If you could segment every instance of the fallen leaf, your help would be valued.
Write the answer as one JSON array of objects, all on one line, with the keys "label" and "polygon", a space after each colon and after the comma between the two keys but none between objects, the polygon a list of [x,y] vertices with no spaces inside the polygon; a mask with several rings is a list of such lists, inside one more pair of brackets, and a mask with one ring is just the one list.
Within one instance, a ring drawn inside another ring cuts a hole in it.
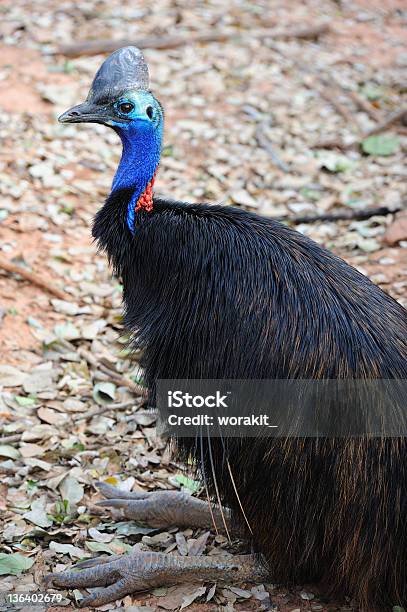
[{"label": "fallen leaf", "polygon": [[30,407],[35,405],[38,403],[37,400],[31,397],[19,396],[15,396],[15,400],[19,406],[24,407]]},{"label": "fallen leaf", "polygon": [[79,483],[76,479],[69,475],[62,481],[59,487],[61,493],[62,499],[66,500],[73,505],[78,503],[83,497],[84,493],[84,489],[83,485]]},{"label": "fallen leaf", "polygon": [[34,458],[25,458],[24,460],[24,464],[31,467],[37,467],[45,471],[46,472],[50,472],[53,468],[52,464],[42,460]]},{"label": "fallen leaf", "polygon": [[0,553],[0,575],[18,575],[27,570],[31,568],[34,563],[34,559],[28,558],[24,556],[19,553],[11,553],[13,554]]},{"label": "fallen leaf", "polygon": [[47,390],[51,390],[53,385],[53,381],[56,375],[55,371],[51,369],[41,370],[37,369],[27,376],[23,383],[23,387],[24,391],[28,394],[34,394],[42,392]]},{"label": "fallen leaf", "polygon": [[192,492],[194,492],[198,491],[201,485],[200,485],[199,481],[194,480],[182,474],[177,474],[175,478],[177,482],[181,484],[184,487],[188,489]]},{"label": "fallen leaf", "polygon": [[39,424],[24,431],[22,435],[22,441],[27,442],[31,442],[35,440],[47,440],[53,436],[58,435],[58,430],[54,427],[48,424]]},{"label": "fallen leaf", "polygon": [[46,497],[42,497],[31,502],[31,510],[27,512],[23,515],[23,518],[38,526],[43,528],[50,527],[54,522],[47,516],[46,507]]},{"label": "fallen leaf", "polygon": [[114,486],[118,486],[120,482],[116,477],[112,476],[110,477],[108,477],[104,479],[103,478],[103,482],[110,484]]},{"label": "fallen leaf", "polygon": [[10,445],[6,445],[0,444],[0,456],[5,457],[7,457],[11,459],[17,459],[21,456],[19,450],[14,447]]},{"label": "fallen leaf", "polygon": [[116,394],[116,387],[113,383],[107,382],[99,382],[94,385],[93,392],[93,397],[96,402],[101,405],[105,405],[115,400]]},{"label": "fallen leaf", "polygon": [[256,585],[250,589],[256,599],[260,601],[262,601],[270,598],[270,596],[269,592],[265,589],[264,585],[260,584],[261,585]]},{"label": "fallen leaf", "polygon": [[76,304],[62,300],[58,299],[51,299],[51,302],[57,312],[67,315],[72,316],[78,314],[79,308]]},{"label": "fallen leaf", "polygon": [[68,420],[67,415],[45,407],[42,407],[37,410],[37,414],[40,419],[45,422],[51,425],[61,425]]},{"label": "fallen leaf", "polygon": [[237,587],[231,586],[229,586],[229,590],[230,590],[240,598],[247,599],[251,598],[253,594],[251,591],[241,589]]},{"label": "fallen leaf", "polygon": [[312,593],[304,591],[303,590],[300,594],[300,597],[304,600],[310,601],[310,600],[314,599],[315,595]]},{"label": "fallen leaf", "polygon": [[91,527],[92,528],[88,529],[88,533],[92,538],[95,541],[101,543],[108,543],[115,539],[116,535],[114,534],[102,533],[95,528]]},{"label": "fallen leaf", "polygon": [[182,603],[180,610],[184,609],[190,605],[199,597],[205,594],[206,590],[206,587],[202,586],[202,587],[197,588],[194,592],[189,595],[187,595],[183,598]]},{"label": "fallen leaf", "polygon": [[109,554],[121,554],[129,552],[132,550],[132,546],[122,540],[116,539],[110,542],[109,544],[101,542],[91,541],[86,541],[85,544],[88,549],[92,552],[105,552]]},{"label": "fallen leaf", "polygon": [[[123,522],[118,522],[113,525],[115,531],[117,535],[137,535],[141,534],[143,535],[147,535],[156,531],[156,528],[145,527],[138,525],[133,521],[121,521]],[[99,529],[101,528],[99,525]]]},{"label": "fallen leaf", "polygon": [[57,337],[66,340],[70,341],[80,339],[81,335],[78,329],[70,322],[65,323],[56,325],[54,328],[54,332]]},{"label": "fallen leaf", "polygon": [[91,322],[82,326],[82,337],[89,340],[93,340],[106,325],[107,323],[104,319],[100,319]]},{"label": "fallen leaf", "polygon": [[24,458],[28,458],[33,457],[44,454],[45,450],[44,448],[38,445],[34,444],[23,444],[20,446],[20,450],[21,454]]},{"label": "fallen leaf", "polygon": [[181,532],[177,532],[175,536],[176,541],[179,554],[185,556],[188,554],[188,547],[187,542],[185,537]]},{"label": "fallen leaf", "polygon": [[[190,540],[188,543],[188,550],[189,548],[188,554],[191,556],[198,556],[202,555],[206,547],[206,544],[210,533],[209,531],[204,533],[195,540]],[[191,546],[190,544],[191,541]]]},{"label": "fallen leaf", "polygon": [[217,586],[215,582],[210,588],[207,594],[206,601],[207,602],[211,601],[215,594]]},{"label": "fallen leaf", "polygon": [[[182,584],[180,585],[174,586],[167,589],[160,590],[156,589],[153,592],[154,595],[160,598],[158,603],[159,607],[168,610],[175,610],[180,608],[184,608],[191,604],[196,598],[204,594],[207,588],[201,586],[197,588],[197,584]],[[158,592],[162,590],[162,593]]]},{"label": "fallen leaf", "polygon": [[0,364],[0,386],[9,387],[17,387],[22,385],[27,376],[27,374],[10,365]]},{"label": "fallen leaf", "polygon": [[339,173],[344,172],[353,168],[355,164],[355,162],[343,155],[338,154],[331,152],[325,151],[327,152],[319,153],[317,154],[317,158],[320,162],[320,167],[333,173]]},{"label": "fallen leaf", "polygon": [[73,558],[81,558],[90,556],[91,555],[84,550],[69,544],[62,544],[55,541],[50,541],[49,548],[55,552],[61,554],[66,554]]},{"label": "fallen leaf", "polygon": [[364,153],[375,156],[387,156],[391,155],[396,152],[399,146],[399,140],[397,137],[387,134],[379,134],[370,136],[362,141],[362,149]]}]

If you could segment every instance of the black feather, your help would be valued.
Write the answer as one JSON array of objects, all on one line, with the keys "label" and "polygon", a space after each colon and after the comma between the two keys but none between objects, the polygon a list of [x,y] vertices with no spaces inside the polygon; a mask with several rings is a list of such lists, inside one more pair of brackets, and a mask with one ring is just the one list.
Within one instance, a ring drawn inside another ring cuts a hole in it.
[{"label": "black feather", "polygon": [[[95,219],[93,234],[123,280],[126,327],[133,333],[133,344],[144,348],[144,366],[152,400],[157,379],[214,378],[249,379],[274,378],[407,378],[407,314],[402,306],[349,265],[308,238],[275,221],[229,207],[187,204],[155,198],[153,213],[137,213],[134,237],[124,223],[131,190],[113,193]],[[360,609],[372,610],[372,606],[407,603],[407,470],[406,439],[266,439],[226,440],[226,451],[256,545],[268,561],[273,582],[326,580],[332,589],[355,597]],[[225,461],[225,449],[219,439],[211,441],[217,480],[224,502],[231,506],[237,517],[241,515]],[[204,456],[206,477],[214,492],[208,455],[193,438],[179,441],[179,456]]]}]

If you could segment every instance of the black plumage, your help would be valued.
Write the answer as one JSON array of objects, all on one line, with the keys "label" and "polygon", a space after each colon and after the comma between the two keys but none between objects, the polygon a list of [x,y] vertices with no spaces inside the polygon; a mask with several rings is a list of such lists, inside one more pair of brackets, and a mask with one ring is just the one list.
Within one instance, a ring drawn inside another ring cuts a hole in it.
[{"label": "black plumage", "polygon": [[[126,226],[126,213],[133,189],[114,191],[96,217],[92,233],[123,280],[125,323],[133,335],[133,345],[143,349],[145,376],[153,402],[156,379],[215,378],[248,379],[277,378],[407,378],[407,315],[402,306],[345,262],[306,237],[274,221],[230,207],[186,204],[155,198],[152,213],[136,212],[134,235]],[[407,484],[406,441],[403,437],[362,439],[227,439],[227,454],[244,509],[253,530],[253,542],[267,560],[273,581],[290,582],[325,581],[331,590],[354,597],[360,610],[407,603]],[[225,450],[220,440],[212,440],[214,467],[222,498],[240,519],[241,513],[225,462]],[[180,457],[194,456],[198,465],[202,459],[200,451],[193,438],[177,440]],[[202,454],[210,484],[212,471],[207,450]]]}]

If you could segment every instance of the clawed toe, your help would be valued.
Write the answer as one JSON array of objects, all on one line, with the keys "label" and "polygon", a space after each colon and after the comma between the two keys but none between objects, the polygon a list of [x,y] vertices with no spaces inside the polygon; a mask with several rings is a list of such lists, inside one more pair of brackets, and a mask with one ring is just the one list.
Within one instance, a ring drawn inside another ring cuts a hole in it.
[{"label": "clawed toe", "polygon": [[104,587],[87,596],[77,604],[81,607],[87,607],[85,606],[97,607],[123,597],[137,589],[137,583],[125,572],[129,565],[128,555],[117,555],[109,558],[101,557],[84,561],[79,563],[71,570],[60,573],[53,573],[45,577],[45,584],[49,587],[72,589],[84,588],[89,589],[96,587]]},{"label": "clawed toe", "polygon": [[143,499],[149,495],[149,492],[131,492],[122,490],[114,486],[107,483],[101,481],[97,481],[95,484],[96,487],[103,496],[108,499],[126,499],[130,500]]},{"label": "clawed toe", "polygon": [[98,607],[124,597],[130,592],[127,586],[127,582],[124,578],[101,590],[86,597],[78,603],[79,607]]},{"label": "clawed toe", "polygon": [[221,530],[228,518],[227,510],[223,511],[215,506],[211,508],[205,502],[180,491],[127,492],[119,489],[107,483],[97,482],[96,486],[105,498],[96,502],[96,506],[110,508],[115,516],[136,521],[140,524],[155,528],[160,528],[176,526],[211,528],[215,519],[217,527]]},{"label": "clawed toe", "polygon": [[68,571],[57,574],[50,574],[45,579],[45,585],[69,589],[103,587],[92,593],[80,602],[81,606],[97,607],[123,597],[131,593],[145,591],[157,586],[202,580],[212,581],[222,579],[226,581],[232,581],[263,580],[266,576],[263,566],[258,564],[258,560],[252,556],[244,556],[232,558],[226,557],[211,558],[207,557],[185,557],[152,552],[139,552],[122,555],[109,560],[103,559],[98,564],[95,559],[81,564],[79,571]]},{"label": "clawed toe", "polygon": [[110,563],[105,563],[101,563],[78,571],[71,570],[60,573],[49,574],[45,579],[47,585],[55,587],[67,588],[72,589],[86,587],[92,587],[105,586],[111,584],[119,578],[119,573],[115,567]]}]

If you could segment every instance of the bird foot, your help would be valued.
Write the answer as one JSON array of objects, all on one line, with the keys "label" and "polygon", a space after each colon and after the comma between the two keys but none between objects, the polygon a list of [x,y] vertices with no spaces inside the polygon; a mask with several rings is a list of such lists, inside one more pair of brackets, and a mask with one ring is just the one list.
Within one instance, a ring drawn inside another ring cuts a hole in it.
[{"label": "bird foot", "polygon": [[229,522],[229,511],[216,505],[210,507],[208,503],[181,492],[175,491],[131,492],[123,491],[104,482],[97,482],[96,485],[98,489],[106,499],[95,503],[99,506],[110,508],[113,512],[113,516],[129,519],[154,528],[167,528],[173,526],[183,527],[210,528],[214,527],[218,530],[224,531]]},{"label": "bird foot", "polygon": [[75,566],[78,571],[72,570],[46,576],[45,581],[47,587],[75,589],[101,587],[79,602],[80,607],[98,607],[139,591],[145,591],[160,586],[199,581],[219,581],[233,583],[262,581],[268,576],[255,555],[243,555],[232,557],[183,557],[178,555],[153,552],[136,552],[119,556],[85,561]]}]

